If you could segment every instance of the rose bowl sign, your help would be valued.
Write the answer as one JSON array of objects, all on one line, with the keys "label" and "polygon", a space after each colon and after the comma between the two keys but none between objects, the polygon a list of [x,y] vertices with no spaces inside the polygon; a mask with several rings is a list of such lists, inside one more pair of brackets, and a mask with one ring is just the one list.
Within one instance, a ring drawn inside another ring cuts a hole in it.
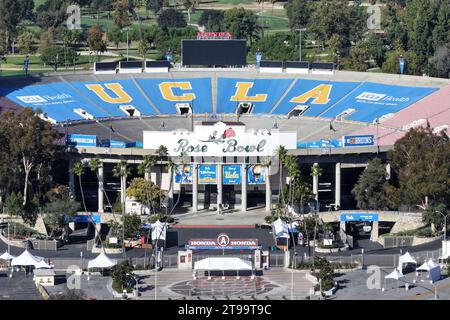
[{"label": "rose bowl sign", "polygon": [[244,125],[239,123],[220,122],[198,125],[194,127],[194,133],[186,130],[164,131],[144,131],[143,135],[144,149],[158,149],[163,141],[168,150],[169,156],[179,156],[182,152],[190,156],[272,156],[277,148],[281,145],[288,149],[296,149],[297,143],[297,132],[281,132],[278,130],[252,130],[246,131]]},{"label": "rose bowl sign", "polygon": [[260,246],[258,244],[258,239],[232,239],[226,234],[221,233],[216,239],[192,239],[188,241],[187,249],[194,250],[200,250],[204,249],[208,250],[218,250],[222,249],[233,250],[253,250],[260,249]]}]

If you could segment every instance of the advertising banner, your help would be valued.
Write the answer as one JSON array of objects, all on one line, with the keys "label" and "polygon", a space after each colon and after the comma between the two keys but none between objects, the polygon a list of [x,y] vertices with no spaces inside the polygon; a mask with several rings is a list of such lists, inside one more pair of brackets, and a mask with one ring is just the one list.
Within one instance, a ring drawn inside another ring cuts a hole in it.
[{"label": "advertising banner", "polygon": [[175,177],[175,183],[186,184],[192,184],[192,175],[193,169],[192,165],[177,165],[175,169],[174,175]]},{"label": "advertising banner", "polygon": [[89,146],[96,147],[98,142],[97,137],[98,136],[92,135],[72,134],[68,136],[68,139],[69,145],[76,146]]},{"label": "advertising banner", "polygon": [[254,238],[244,239],[234,239],[230,238],[227,234],[219,234],[216,239],[190,239],[188,242],[187,248],[191,250],[202,250],[200,249],[209,250],[216,250],[220,249],[225,250],[253,250],[260,249],[258,239]]},{"label": "advertising banner", "polygon": [[374,213],[351,213],[345,214],[346,213],[342,214],[341,215],[340,221],[343,222],[364,221],[378,221],[378,214]]},{"label": "advertising banner", "polygon": [[353,136],[344,136],[343,139],[343,146],[346,147],[368,146],[370,146],[374,145],[374,136],[372,135],[357,135]]},{"label": "advertising banner", "polygon": [[217,166],[215,165],[200,165],[198,175],[199,173],[198,182],[200,184],[217,184]]},{"label": "advertising banner", "polygon": [[241,178],[241,166],[239,165],[224,165],[223,168],[223,184],[226,185],[239,185],[242,183]]},{"label": "advertising banner", "polygon": [[247,183],[250,185],[254,185],[263,184],[267,181],[265,181],[266,168],[259,164],[255,164],[257,165],[249,165],[247,169]]}]

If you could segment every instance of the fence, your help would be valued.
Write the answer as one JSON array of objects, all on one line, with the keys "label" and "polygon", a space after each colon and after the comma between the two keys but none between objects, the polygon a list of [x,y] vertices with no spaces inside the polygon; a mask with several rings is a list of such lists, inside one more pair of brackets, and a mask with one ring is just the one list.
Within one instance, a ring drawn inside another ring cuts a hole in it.
[{"label": "fence", "polygon": [[385,237],[384,238],[384,247],[387,248],[394,248],[399,247],[412,246],[414,238],[413,236],[387,236]]},{"label": "fence", "polygon": [[58,241],[54,240],[34,240],[30,241],[34,250],[43,250],[56,251],[57,249],[61,244],[58,244]]}]

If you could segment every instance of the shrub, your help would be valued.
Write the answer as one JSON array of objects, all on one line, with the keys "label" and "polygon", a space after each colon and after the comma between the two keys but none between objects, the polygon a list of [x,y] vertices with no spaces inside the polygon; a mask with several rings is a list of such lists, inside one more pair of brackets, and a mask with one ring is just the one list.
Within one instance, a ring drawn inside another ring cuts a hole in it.
[{"label": "shrub", "polygon": [[159,220],[159,221],[168,223],[172,223],[174,222],[174,218],[172,216],[168,215],[158,215],[154,214],[156,215],[151,215],[148,220],[149,223],[154,223]]}]

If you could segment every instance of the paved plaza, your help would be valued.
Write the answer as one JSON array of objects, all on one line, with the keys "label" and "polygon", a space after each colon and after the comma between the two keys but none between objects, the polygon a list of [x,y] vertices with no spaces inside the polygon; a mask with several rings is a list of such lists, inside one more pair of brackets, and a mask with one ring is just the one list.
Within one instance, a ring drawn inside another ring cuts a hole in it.
[{"label": "paved plaza", "polygon": [[[420,281],[413,283],[416,278],[415,272],[405,274],[405,278],[398,281],[390,279],[384,282],[384,276],[393,271],[393,268],[387,269],[383,268],[381,274],[381,288],[368,289],[367,280],[371,275],[365,271],[361,270],[341,274],[334,279],[339,282],[340,289],[329,299],[344,300],[435,300],[435,290],[433,285],[428,281]],[[442,300],[450,300],[450,278],[446,278],[434,283],[437,289],[437,299]],[[406,291],[405,284],[410,288]],[[385,291],[380,290],[385,286]],[[425,280],[427,278],[419,278]]]}]

